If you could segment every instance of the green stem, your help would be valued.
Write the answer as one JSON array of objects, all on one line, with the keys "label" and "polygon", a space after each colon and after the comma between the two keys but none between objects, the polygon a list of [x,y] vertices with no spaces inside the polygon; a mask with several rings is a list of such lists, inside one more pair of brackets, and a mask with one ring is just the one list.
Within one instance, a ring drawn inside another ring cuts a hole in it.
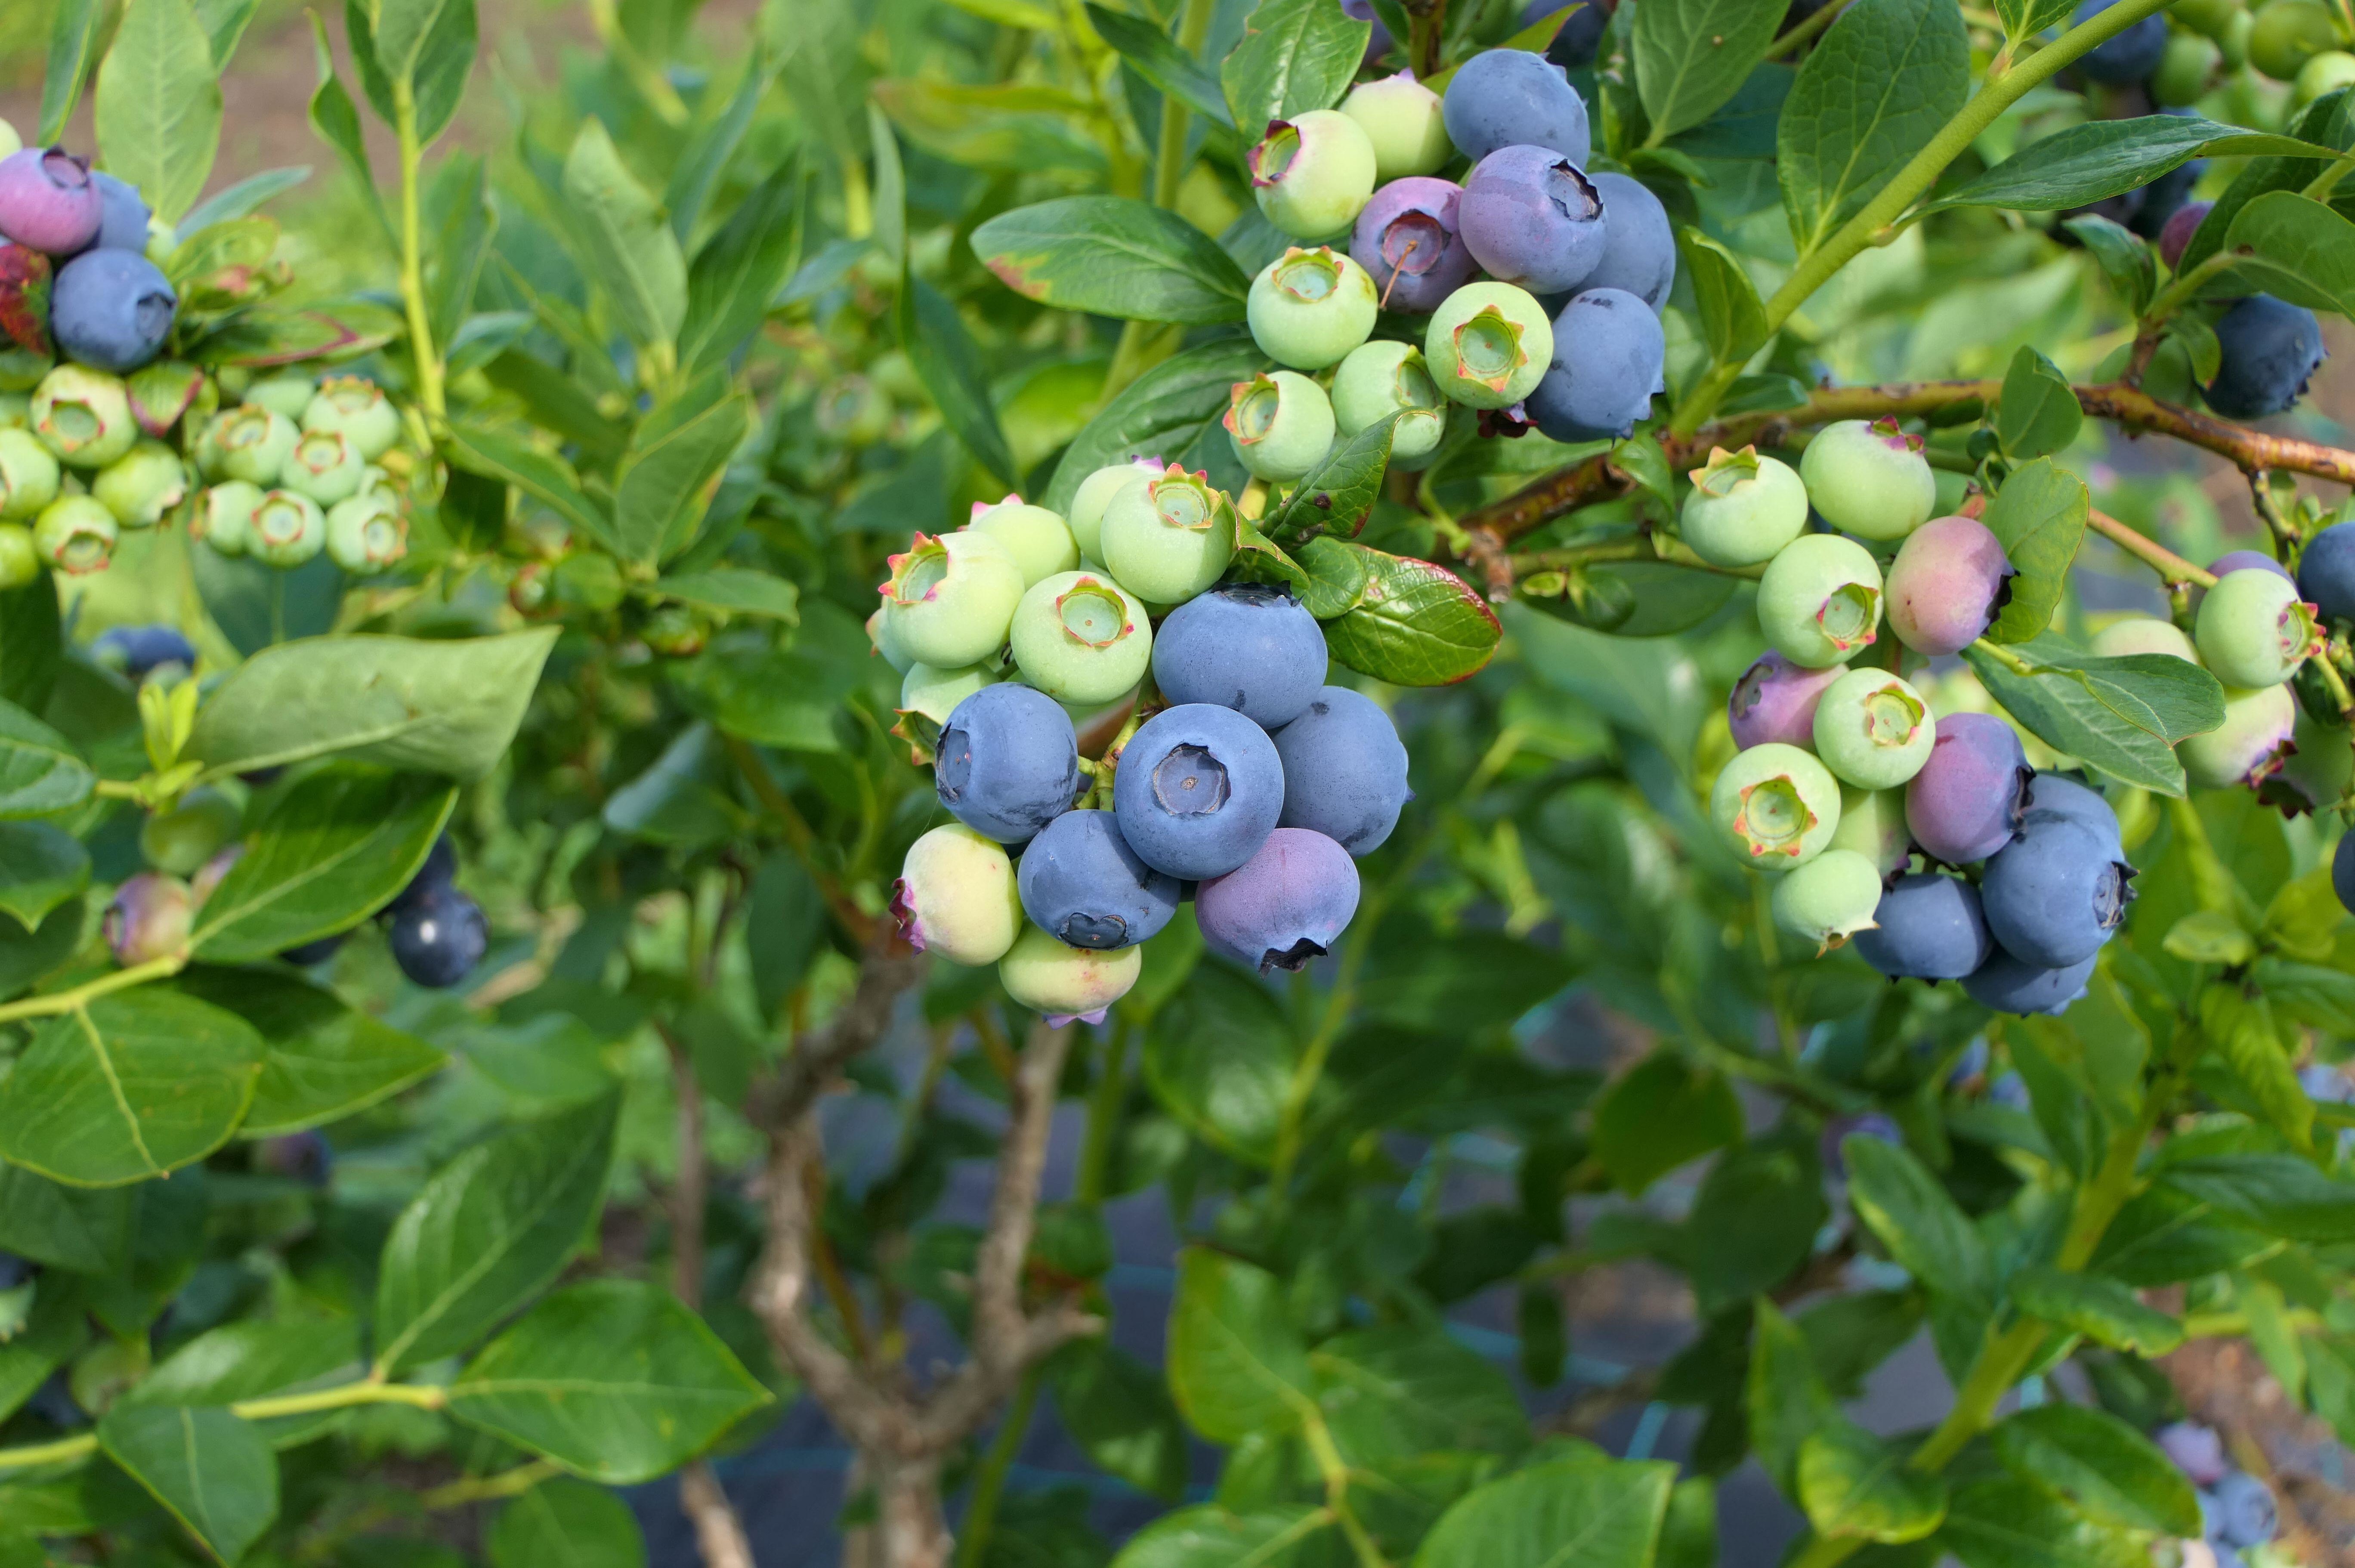
[{"label": "green stem", "polygon": [[2314,200],[2328,202],[2336,187],[2350,171],[2355,171],[2355,155],[2345,155],[2335,160],[2304,189],[2302,194]]},{"label": "green stem", "polygon": [[[1164,93],[1155,169],[1154,205],[1174,209],[1186,168],[1185,152],[1190,115],[1188,105],[1174,93]],[[1215,0],[1187,0],[1178,39],[1178,47],[1189,58],[1199,58],[1205,45],[1216,8]],[[1245,132],[1255,134],[1257,128],[1244,127]]]},{"label": "green stem", "polygon": [[1849,0],[1831,0],[1775,39],[1768,48],[1763,58],[1771,61],[1808,42],[1828,27],[1846,8]]},{"label": "green stem", "polygon": [[1107,1189],[1114,1142],[1128,1092],[1127,1060],[1132,1029],[1125,1018],[1115,1018],[1109,1034],[1103,1040],[1096,1081],[1091,1091],[1084,1139],[1074,1180],[1074,1199],[1081,1203],[1100,1204]]},{"label": "green stem", "polygon": [[475,1502],[502,1499],[518,1496],[561,1474],[561,1467],[549,1460],[539,1458],[488,1476],[465,1477],[421,1493],[418,1501],[429,1510],[443,1510]]},{"label": "green stem", "polygon": [[2153,331],[2193,301],[2209,281],[2237,264],[2239,258],[2235,253],[2220,250],[2176,278],[2154,298],[2142,318],[2142,331]]},{"label": "green stem", "polygon": [[435,347],[426,303],[422,251],[421,168],[422,147],[419,133],[413,85],[404,80],[393,84],[396,133],[400,160],[401,271],[400,284],[410,336],[418,400],[431,421],[438,425],[446,416],[442,366]]},{"label": "green stem", "polygon": [[104,995],[175,975],[186,965],[189,955],[182,951],[115,971],[62,991],[27,997],[0,1006],[0,1023],[80,1011],[88,1002]]},{"label": "green stem", "polygon": [[1031,1424],[1043,1377],[1043,1367],[1034,1365],[1025,1372],[989,1449],[977,1471],[956,1546],[955,1568],[977,1568],[984,1562],[1007,1476]]},{"label": "green stem", "polygon": [[46,1444],[0,1449],[0,1471],[75,1462],[89,1456],[98,1449],[94,1435],[84,1435]]},{"label": "green stem", "polygon": [[[367,1380],[307,1393],[263,1398],[230,1403],[231,1413],[246,1420],[261,1420],[315,1413],[372,1403],[400,1403],[428,1410],[441,1410],[447,1403],[447,1390],[428,1385],[396,1384]],[[47,1444],[0,1449],[0,1471],[72,1462],[90,1456],[99,1446],[96,1435],[87,1434]]]}]

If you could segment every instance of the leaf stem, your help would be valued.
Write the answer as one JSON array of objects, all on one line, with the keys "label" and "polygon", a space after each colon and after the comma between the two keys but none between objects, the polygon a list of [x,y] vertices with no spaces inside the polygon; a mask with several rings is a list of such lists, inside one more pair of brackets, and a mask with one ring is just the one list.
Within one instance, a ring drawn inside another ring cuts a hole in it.
[{"label": "leaf stem", "polygon": [[956,1544],[955,1568],[979,1568],[985,1561],[1006,1482],[1031,1424],[1043,1380],[1043,1364],[1033,1364],[1023,1374],[987,1452],[976,1470]]},{"label": "leaf stem", "polygon": [[1850,0],[1829,0],[1804,20],[1795,25],[1771,43],[1762,58],[1766,60],[1775,59],[1810,41],[1828,27],[1847,7]]},{"label": "leaf stem", "polygon": [[419,1494],[419,1502],[429,1510],[444,1510],[475,1502],[502,1499],[518,1496],[561,1474],[561,1467],[548,1459],[536,1459],[488,1476],[463,1477]]},{"label": "leaf stem", "polygon": [[100,997],[176,974],[189,962],[190,955],[185,950],[109,973],[66,990],[27,997],[0,1006],[0,1022],[54,1016],[80,1011],[89,1002]]},{"label": "leaf stem", "polygon": [[0,1449],[0,1471],[76,1462],[95,1454],[98,1445],[94,1435],[86,1434],[45,1444]]},{"label": "leaf stem", "polygon": [[2088,527],[2156,570],[2169,588],[2179,583],[2192,583],[2207,589],[2215,586],[2216,576],[2169,549],[2123,522],[2094,508],[2088,512]]},{"label": "leaf stem", "polygon": [[437,427],[447,418],[442,366],[435,347],[426,303],[422,253],[421,154],[413,82],[405,79],[392,83],[400,180],[401,289],[409,327],[418,400],[430,421]]},{"label": "leaf stem", "polygon": [[[399,1403],[427,1410],[439,1410],[447,1403],[448,1391],[432,1385],[398,1384],[367,1379],[306,1393],[263,1398],[232,1403],[228,1407],[232,1413],[245,1420],[261,1420],[323,1412],[371,1403]],[[100,1445],[95,1435],[86,1434],[46,1444],[0,1449],[0,1471],[73,1462],[95,1454]]]}]

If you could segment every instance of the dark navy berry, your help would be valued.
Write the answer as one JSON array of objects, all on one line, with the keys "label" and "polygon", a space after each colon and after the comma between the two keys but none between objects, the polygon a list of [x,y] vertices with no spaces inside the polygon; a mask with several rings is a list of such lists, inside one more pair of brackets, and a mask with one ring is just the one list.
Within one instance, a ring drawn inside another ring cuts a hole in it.
[{"label": "dark navy berry", "polygon": [[[1593,64],[1611,18],[1613,7],[1597,0],[1589,0],[1572,10],[1556,33],[1545,54],[1547,59],[1564,68],[1577,68]],[[1518,26],[1524,30],[1542,18],[1565,9],[1561,0],[1533,0],[1522,11]]]},{"label": "dark navy berry", "polygon": [[91,177],[101,197],[101,220],[94,247],[144,253],[149,241],[150,209],[136,187],[106,172],[94,171]]},{"label": "dark navy berry", "polygon": [[1296,719],[1322,688],[1328,658],[1324,635],[1314,616],[1287,590],[1261,584],[1231,584],[1201,594],[1171,612],[1156,632],[1152,651],[1154,678],[1162,695],[1174,704],[1206,703],[1231,708],[1272,731]]},{"label": "dark navy berry", "polygon": [[405,887],[387,906],[386,912],[396,913],[453,882],[458,869],[457,853],[451,837],[445,832],[437,837],[425,859]]},{"label": "dark navy berry", "polygon": [[967,827],[1002,843],[1023,843],[1071,806],[1079,788],[1077,740],[1071,720],[1060,703],[1031,688],[1007,683],[986,687],[962,700],[952,711],[936,744],[935,789],[943,805]]},{"label": "dark navy berry", "polygon": [[1349,246],[1350,256],[1371,278],[1382,307],[1403,313],[1427,314],[1474,276],[1476,266],[1459,232],[1462,187],[1448,180],[1426,176],[1406,176],[1380,186],[1356,218]]},{"label": "dark navy berry", "polygon": [[309,967],[325,962],[339,950],[348,936],[348,933],[336,933],[281,952],[278,955],[281,960],[299,967]]},{"label": "dark navy berry", "polygon": [[1602,257],[1581,287],[1585,290],[1614,288],[1636,294],[1657,315],[1666,304],[1676,275],[1677,255],[1672,225],[1659,198],[1636,179],[1623,174],[1601,171],[1588,176],[1602,197],[1606,216],[1606,237]]},{"label": "dark navy berry", "polygon": [[2124,859],[2120,825],[2114,810],[2100,792],[2062,775],[2048,772],[2036,774],[2027,785],[2022,810],[2024,826],[2047,816],[2069,819],[2094,830],[2104,841],[2113,859]]},{"label": "dark navy berry", "polygon": [[489,933],[485,914],[471,897],[446,885],[413,901],[396,914],[389,928],[389,944],[396,962],[409,980],[423,987],[444,988],[459,984],[476,967],[487,949]]},{"label": "dark navy berry", "polygon": [[2073,965],[2058,968],[2039,967],[1998,948],[1981,968],[1962,981],[1963,989],[1973,1001],[1994,1011],[2020,1015],[2062,1013],[2084,994],[2096,960],[2090,956]]},{"label": "dark navy berry", "polygon": [[171,329],[177,302],[167,278],[143,254],[125,250],[92,249],[59,268],[53,287],[50,328],[61,351],[74,361],[118,375],[133,371],[155,358]]},{"label": "dark navy berry", "polygon": [[314,1129],[263,1139],[256,1150],[256,1166],[265,1172],[324,1189],[331,1181],[334,1161],[333,1150],[324,1136]]},{"label": "dark navy berry", "polygon": [[2318,615],[2325,620],[2355,620],[2355,523],[2339,523],[2322,530],[2307,544],[2299,560],[2296,580],[2303,599],[2316,606]]},{"label": "dark navy berry", "polygon": [[29,1260],[10,1253],[0,1252],[0,1291],[13,1290],[32,1278],[38,1273],[38,1265]]},{"label": "dark navy berry", "polygon": [[2355,913],[2355,831],[2342,836],[2334,853],[2332,867],[2332,881],[2334,890],[2342,906],[2351,913]]},{"label": "dark navy berry", "polygon": [[2216,412],[2233,419],[2257,418],[2283,411],[2295,405],[2326,357],[2318,323],[2313,312],[2262,293],[2240,300],[2216,324],[2221,357],[2217,378],[2204,389],[2209,404]]},{"label": "dark navy berry", "polygon": [[1349,688],[1323,688],[1300,716],[1275,734],[1274,746],[1283,763],[1286,788],[1281,825],[1320,832],[1358,858],[1372,852],[1389,837],[1411,793],[1407,780],[1408,755],[1389,715],[1375,702]]},{"label": "dark navy berry", "polygon": [[1123,837],[1142,860],[1176,878],[1198,880],[1224,875],[1252,858],[1285,809],[1284,769],[1267,734],[1245,717],[1223,707],[1195,702],[1167,709],[1135,731],[1119,758],[1113,801]]},{"label": "dark navy berry", "polygon": [[189,639],[176,627],[161,624],[113,627],[100,635],[91,648],[100,662],[116,669],[135,683],[161,667],[176,663],[191,670],[197,661],[197,652]]},{"label": "dark navy berry", "polygon": [[1891,883],[1875,910],[1876,928],[1859,931],[1852,939],[1856,952],[1875,970],[1892,978],[1961,979],[1982,967],[1994,949],[1977,888],[1959,878],[1933,872],[1902,873]]},{"label": "dark navy berry", "polygon": [[[2082,56],[2076,63],[2078,70],[2092,80],[2112,85],[2126,85],[2144,81],[2156,71],[2166,50],[2169,34],[2166,19],[2158,15],[2146,17]],[[2073,25],[2081,26],[2108,8],[2115,0],[2083,0],[2073,15]]]},{"label": "dark navy berry", "polygon": [[1314,958],[1328,953],[1355,913],[1360,895],[1359,878],[1350,855],[1325,835],[1299,828],[1278,827],[1246,863],[1228,874],[1203,881],[1197,893],[1197,913],[1207,945],[1216,952],[1266,973],[1273,969],[1297,971]]},{"label": "dark navy berry", "polygon": [[1488,49],[1465,61],[1450,80],[1444,97],[1443,112],[1447,133],[1460,153],[1476,163],[1500,147],[1517,144],[1542,145],[1583,168],[1593,148],[1586,106],[1561,67],[1541,56],[1517,49]]},{"label": "dark navy berry", "polygon": [[1459,227],[1465,248],[1494,278],[1541,295],[1579,288],[1604,257],[1606,237],[1604,199],[1577,164],[1550,148],[1528,144],[1505,145],[1481,159],[1465,177],[1459,210]]},{"label": "dark navy berry", "polygon": [[1580,293],[1561,310],[1553,325],[1553,356],[1546,375],[1524,403],[1528,415],[1542,432],[1559,442],[1578,442],[1628,435],[1636,423],[1650,416],[1652,396],[1664,369],[1666,344],[1661,322],[1641,298],[1619,289],[1604,288]]},{"label": "dark navy berry", "polygon": [[1024,848],[1018,869],[1018,883],[1024,912],[1031,922],[1068,945],[1100,950],[1124,947],[1145,941],[1167,923],[1179,901],[1178,880],[1148,867],[1123,839],[1114,812],[1074,809],[1059,816]]},{"label": "dark navy berry", "polygon": [[2008,953],[2038,967],[2060,969],[2093,957],[2122,922],[2131,892],[2128,883],[2134,869],[2118,859],[2115,838],[2086,824],[2052,813],[2025,815],[2017,838],[1988,859],[1980,887],[1983,909],[1991,933]]}]

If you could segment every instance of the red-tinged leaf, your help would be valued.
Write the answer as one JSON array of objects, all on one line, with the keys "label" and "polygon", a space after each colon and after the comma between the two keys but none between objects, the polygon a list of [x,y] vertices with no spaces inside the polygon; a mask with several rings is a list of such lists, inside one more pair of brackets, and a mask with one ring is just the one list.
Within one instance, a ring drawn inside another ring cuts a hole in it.
[{"label": "red-tinged leaf", "polygon": [[1433,686],[1457,683],[1484,668],[1501,640],[1501,625],[1492,610],[1471,587],[1444,569],[1428,561],[1395,556],[1353,544],[1345,547],[1359,552],[1366,569],[1365,588],[1354,609],[1323,624],[1330,656],[1350,668],[1400,686]]},{"label": "red-tinged leaf", "polygon": [[48,256],[16,243],[0,243],[0,330],[17,346],[34,354],[54,354],[48,328],[50,309],[51,263]]},{"label": "red-tinged leaf", "polygon": [[159,360],[141,368],[127,379],[127,391],[133,414],[146,433],[161,440],[194,403],[205,381],[201,369],[180,360]]}]

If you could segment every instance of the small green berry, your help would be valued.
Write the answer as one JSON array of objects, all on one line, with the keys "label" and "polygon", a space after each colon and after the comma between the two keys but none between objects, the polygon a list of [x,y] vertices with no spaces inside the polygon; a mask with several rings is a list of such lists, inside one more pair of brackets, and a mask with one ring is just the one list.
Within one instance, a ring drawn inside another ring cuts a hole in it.
[{"label": "small green berry", "polygon": [[1683,503],[1678,529],[1685,543],[1706,561],[1720,567],[1742,568],[1768,561],[1806,529],[1808,496],[1798,474],[1774,457],[1759,455],[1753,445],[1735,452],[1712,447],[1707,465],[1689,474],[1694,486]]},{"label": "small green berry", "polygon": [[1842,783],[1870,790],[1892,790],[1906,783],[1925,765],[1934,741],[1935,721],[1919,692],[1909,683],[1886,670],[1852,669],[1834,681],[1819,697],[1813,721],[1814,746],[1819,758]]},{"label": "small green berry", "polygon": [[1379,300],[1370,276],[1348,255],[1327,247],[1293,248],[1263,269],[1251,285],[1246,304],[1247,323],[1255,344],[1280,364],[1302,370],[1320,369],[1337,363],[1369,336],[1379,313]]},{"label": "small green berry", "polygon": [[1881,610],[1882,578],[1878,565],[1861,545],[1836,534],[1806,534],[1791,542],[1768,564],[1758,589],[1757,612],[1763,631],[1770,643],[1794,663],[1811,668],[1821,668],[1844,662],[1875,640]]},{"label": "small green berry", "polygon": [[1206,473],[1188,474],[1174,463],[1157,478],[1117,493],[1107,508],[1101,530],[1104,564],[1124,587],[1152,603],[1180,603],[1216,583],[1232,560],[1238,546],[1239,518],[1229,496],[1209,484]]},{"label": "small green berry", "polygon": [[1404,176],[1434,175],[1455,153],[1444,126],[1441,97],[1403,71],[1398,75],[1358,84],[1343,101],[1339,112],[1359,123],[1374,153],[1377,186]]},{"label": "small green berry", "polygon": [[1882,893],[1881,874],[1866,855],[1834,847],[1777,880],[1770,902],[1776,923],[1792,933],[1817,944],[1817,957],[1843,945],[1859,931],[1875,929],[1874,914]]},{"label": "small green berry", "polygon": [[[215,460],[209,471],[218,478],[237,479],[265,487],[276,485],[302,433],[293,421],[260,405],[247,404],[223,413],[207,432]],[[199,461],[208,454],[200,449]]]},{"label": "small green berry", "polygon": [[865,624],[874,652],[884,658],[895,671],[903,674],[916,663],[900,645],[885,608],[879,607],[869,615]]},{"label": "small green berry", "polygon": [[117,377],[77,365],[59,366],[46,375],[34,393],[30,411],[35,433],[66,466],[82,469],[100,469],[126,454],[140,437],[140,429],[131,411],[124,383]]},{"label": "small green berry", "polygon": [[975,504],[969,528],[993,537],[1010,552],[1021,572],[1026,589],[1046,578],[1078,567],[1079,549],[1064,518],[1048,508],[1024,504],[1018,496],[1010,495],[996,505]]},{"label": "small green berry", "polygon": [[1372,194],[1377,179],[1377,152],[1358,121],[1337,110],[1317,110],[1269,123],[1265,137],[1248,152],[1247,165],[1260,209],[1278,230],[1299,240],[1320,240],[1337,236],[1347,230]]},{"label": "small green berry", "polygon": [[323,430],[302,434],[289,453],[280,478],[284,486],[310,497],[325,508],[358,494],[368,468],[357,445],[341,431]]},{"label": "small green berry", "polygon": [[1843,784],[1839,822],[1831,842],[1832,848],[1852,850],[1867,857],[1883,875],[1903,871],[1910,863],[1913,838],[1906,821],[1904,793],[1902,789],[1867,790]]},{"label": "small green berry", "polygon": [[118,524],[103,504],[86,495],[62,496],[41,512],[33,528],[37,554],[56,569],[73,576],[104,570],[109,565],[118,537]]},{"label": "small green berry", "polygon": [[90,490],[125,528],[152,528],[186,498],[189,485],[186,470],[178,454],[159,441],[143,440],[126,455],[95,475]]},{"label": "small green berry", "polygon": [[31,392],[56,365],[52,356],[8,343],[0,346],[0,390],[17,392]]},{"label": "small green berry", "polygon": [[889,558],[891,574],[882,588],[887,620],[894,641],[912,660],[940,667],[955,667],[977,662],[1003,646],[1013,613],[1024,592],[1022,571],[1010,551],[989,534],[966,530],[932,537],[916,533],[908,550]]},{"label": "small green berry", "polygon": [[1068,946],[1039,927],[1026,923],[998,966],[999,979],[1008,996],[1018,1004],[1045,1014],[1050,1021],[1077,1018],[1095,1021],[1134,986],[1141,970],[1143,944],[1135,944],[1114,949],[1091,949]]},{"label": "small green berry", "polygon": [[1905,432],[1893,418],[1873,421],[1844,421],[1824,427],[1809,443],[1801,459],[1800,473],[1813,507],[1835,528],[1864,539],[1886,541],[1901,539],[1934,515],[1938,496],[1935,476],[1924,456],[1922,439]]},{"label": "small green berry", "polygon": [[1333,443],[1336,413],[1323,389],[1307,378],[1292,371],[1279,370],[1232,384],[1230,407],[1222,421],[1237,457],[1255,478],[1286,485],[1301,479],[1319,464]]},{"label": "small green berry", "polygon": [[337,502],[326,511],[326,550],[345,571],[355,575],[372,575],[397,564],[407,554],[407,526],[395,498],[387,493],[366,491]]},{"label": "small green berry", "polygon": [[190,876],[240,833],[243,815],[237,804],[218,789],[201,786],[186,794],[173,808],[149,814],[140,832],[141,851],[150,866],[178,878]]},{"label": "small green berry", "polygon": [[2281,767],[2286,747],[2293,741],[2298,706],[2287,684],[2271,684],[2254,688],[2224,687],[2224,720],[2217,729],[2188,737],[2176,744],[2177,756],[2191,784],[2205,789],[2258,785]]},{"label": "small green berry", "polygon": [[59,496],[62,475],[55,455],[37,438],[26,431],[0,430],[0,518],[22,523],[35,517]]},{"label": "small green berry", "polygon": [[2198,665],[2199,657],[2191,639],[2170,622],[2151,615],[2126,615],[2096,632],[2090,640],[2090,651],[2098,657],[2121,657],[2140,655],[2167,655]]},{"label": "small green berry", "polygon": [[2200,602],[2195,624],[2195,641],[2205,666],[2227,687],[2256,688],[2284,683],[2323,641],[2315,607],[2301,601],[2296,584],[2271,571],[2251,568],[2224,573]]},{"label": "small green berry", "polygon": [[1447,403],[1432,377],[1422,350],[1409,343],[1376,339],[1352,351],[1334,373],[1331,402],[1338,433],[1348,437],[1396,414],[1391,451],[1391,464],[1410,470],[1422,466],[1435,451],[1445,432]]},{"label": "small green berry", "polygon": [[994,659],[953,669],[943,669],[922,664],[912,664],[903,676],[898,711],[903,720],[912,715],[927,721],[930,729],[918,742],[929,752],[932,738],[960,700],[1003,677],[1003,671]]},{"label": "small green berry", "polygon": [[18,430],[29,433],[31,430],[30,396],[29,392],[0,392],[0,430]]},{"label": "small green berry", "polygon": [[317,393],[317,386],[312,377],[297,371],[284,370],[256,381],[249,387],[242,400],[269,410],[290,421],[300,421]]},{"label": "small green berry", "polygon": [[1027,683],[1070,707],[1089,708],[1111,702],[1136,686],[1150,664],[1153,634],[1145,603],[1109,575],[1076,570],[1044,580],[1028,590],[1016,612],[1009,633],[1014,659]]},{"label": "small green berry", "polygon": [[253,543],[252,518],[265,498],[261,488],[245,481],[229,481],[212,486],[202,495],[191,531],[218,554],[234,557],[246,554]]},{"label": "small green berry", "polygon": [[400,414],[378,386],[361,377],[328,378],[299,415],[304,431],[337,431],[350,437],[367,463],[376,463],[398,443],[402,430]]},{"label": "small green berry", "polygon": [[1816,757],[1796,746],[1770,741],[1738,752],[1720,773],[1710,794],[1710,816],[1718,830],[1746,862],[1767,870],[1785,870],[1806,863],[1828,848],[1839,824],[1841,794],[1837,781]]},{"label": "small green berry", "polygon": [[1523,400],[1543,378],[1555,350],[1551,324],[1542,306],[1529,293],[1511,284],[1490,282],[1467,284],[1450,294],[1432,315],[1423,347],[1425,362],[1438,389],[1451,400],[1478,409],[1507,409]]},{"label": "small green berry", "polygon": [[41,560],[32,529],[20,523],[0,524],[0,592],[26,586],[37,579],[41,571]]},{"label": "small green berry", "polygon": [[269,490],[250,519],[249,554],[267,564],[285,570],[300,566],[318,555],[325,546],[326,528],[324,513],[314,501],[292,490]]},{"label": "small green berry", "polygon": [[1132,483],[1140,483],[1157,476],[1165,466],[1157,457],[1137,457],[1128,462],[1108,465],[1092,472],[1079,485],[1071,502],[1067,521],[1083,561],[1101,562],[1101,529],[1103,516],[1114,495]]},{"label": "small green berry", "polygon": [[2336,90],[2355,84],[2355,56],[2343,49],[2333,49],[2314,55],[2302,65],[2293,81],[2292,105],[2301,107]]},{"label": "small green berry", "polygon": [[995,963],[1006,956],[1025,927],[1015,872],[1004,846],[960,824],[948,824],[930,829],[910,848],[890,904],[903,938],[920,951],[936,955],[952,963],[975,966]]}]

